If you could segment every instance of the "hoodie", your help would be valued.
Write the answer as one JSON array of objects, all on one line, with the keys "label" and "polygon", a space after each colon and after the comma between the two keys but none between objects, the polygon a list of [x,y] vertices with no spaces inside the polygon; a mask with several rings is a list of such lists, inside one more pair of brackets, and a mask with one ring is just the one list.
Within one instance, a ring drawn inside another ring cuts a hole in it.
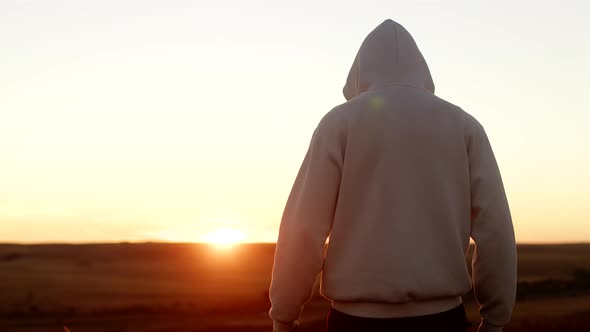
[{"label": "hoodie", "polygon": [[[332,302],[332,307],[350,315],[378,318],[418,316],[443,312],[461,304],[461,297],[473,287],[481,317],[479,331],[500,331],[511,317],[516,291],[516,248],[512,221],[499,169],[486,133],[478,121],[460,108],[434,95],[434,84],[428,67],[414,40],[405,28],[393,21],[387,19],[366,37],[354,61],[343,90],[347,102],[334,108],[323,117],[316,129],[286,204],[281,222],[270,288],[271,308],[269,313],[274,322],[274,331],[289,331],[297,325],[304,304],[311,298],[317,275],[321,272],[321,294]],[[471,237],[475,244],[471,278],[465,260]]]}]

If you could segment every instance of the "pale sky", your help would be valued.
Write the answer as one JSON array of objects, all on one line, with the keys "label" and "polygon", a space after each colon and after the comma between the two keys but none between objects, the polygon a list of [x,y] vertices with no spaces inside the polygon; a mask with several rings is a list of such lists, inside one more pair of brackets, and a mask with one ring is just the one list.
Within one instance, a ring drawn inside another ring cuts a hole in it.
[{"label": "pale sky", "polygon": [[415,38],[430,67],[438,96],[457,104],[480,120],[488,132],[501,168],[519,242],[557,242],[590,241],[590,103],[588,96],[590,69],[590,5],[585,1],[310,1],[161,1],[1,0],[0,5],[0,242],[96,242],[157,240],[198,241],[219,227],[236,228],[246,233],[244,241],[275,241],[284,205],[316,125],[324,114],[344,100],[341,90],[354,56],[364,37],[387,17],[405,26]]}]

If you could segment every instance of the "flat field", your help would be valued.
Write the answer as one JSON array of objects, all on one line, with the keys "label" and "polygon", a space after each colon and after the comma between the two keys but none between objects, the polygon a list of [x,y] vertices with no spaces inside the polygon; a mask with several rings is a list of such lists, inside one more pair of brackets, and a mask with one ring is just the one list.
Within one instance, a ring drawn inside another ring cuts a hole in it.
[{"label": "flat field", "polygon": [[[274,244],[243,244],[230,249],[219,249],[201,244],[136,243],[115,244],[59,245],[0,245],[0,331],[37,332],[130,332],[271,331],[271,323],[267,315],[269,307],[268,294],[274,251]],[[519,294],[512,321],[504,331],[590,331],[590,244],[565,244],[561,245],[519,245]],[[329,303],[316,294],[303,312],[301,331],[323,331]],[[475,324],[478,320],[476,307],[471,294],[466,294],[465,301],[469,319]]]}]

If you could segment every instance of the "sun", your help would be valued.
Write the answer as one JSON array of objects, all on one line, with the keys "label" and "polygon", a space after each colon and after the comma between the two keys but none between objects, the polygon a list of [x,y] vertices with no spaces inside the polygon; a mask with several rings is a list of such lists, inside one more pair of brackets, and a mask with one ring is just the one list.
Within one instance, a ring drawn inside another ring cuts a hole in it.
[{"label": "sun", "polygon": [[203,236],[202,239],[204,242],[209,243],[217,247],[222,248],[230,248],[242,242],[246,236],[244,232],[238,229],[234,228],[219,228]]}]

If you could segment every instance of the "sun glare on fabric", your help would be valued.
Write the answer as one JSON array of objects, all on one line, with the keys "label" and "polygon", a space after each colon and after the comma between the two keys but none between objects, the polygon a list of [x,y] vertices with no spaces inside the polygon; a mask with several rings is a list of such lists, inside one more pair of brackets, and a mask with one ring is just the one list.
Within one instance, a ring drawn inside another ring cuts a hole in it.
[{"label": "sun glare on fabric", "polygon": [[203,242],[211,244],[219,248],[230,248],[240,243],[245,239],[246,235],[243,231],[235,228],[219,228],[203,236],[201,239]]}]

